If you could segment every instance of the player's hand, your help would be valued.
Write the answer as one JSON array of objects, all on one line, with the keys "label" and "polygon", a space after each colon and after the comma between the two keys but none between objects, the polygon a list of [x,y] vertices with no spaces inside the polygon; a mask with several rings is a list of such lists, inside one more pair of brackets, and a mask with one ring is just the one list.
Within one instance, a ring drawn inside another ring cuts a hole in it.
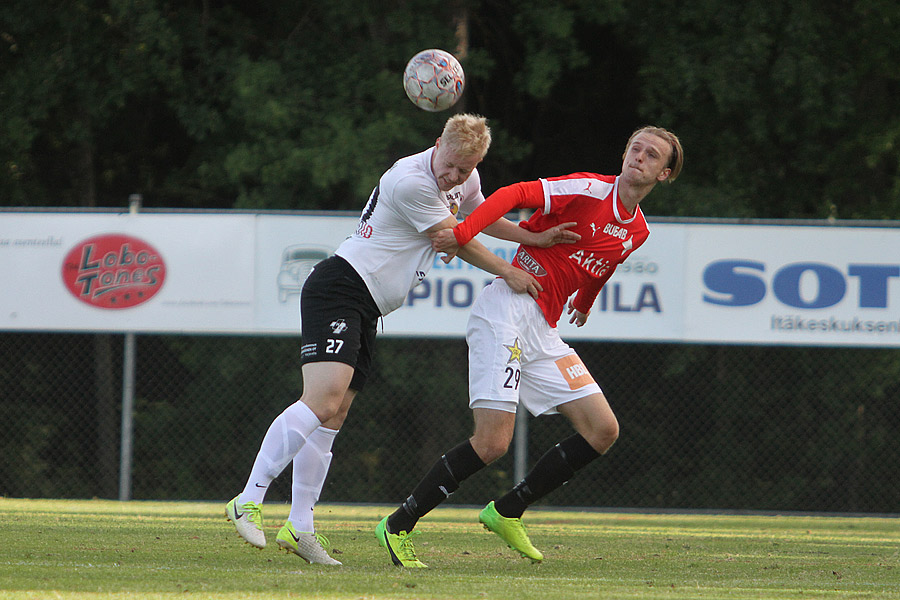
[{"label": "player's hand", "polygon": [[549,247],[558,244],[569,244],[574,243],[580,240],[582,236],[575,232],[570,230],[569,228],[576,226],[577,222],[565,222],[538,233],[538,241],[536,245],[540,247]]},{"label": "player's hand", "polygon": [[433,250],[439,253],[443,253],[441,260],[447,264],[455,257],[459,249],[459,245],[454,234],[452,229],[448,228],[436,231],[428,234],[431,240]]},{"label": "player's hand", "polygon": [[543,288],[533,276],[520,269],[510,265],[510,268],[505,271],[501,276],[510,288],[517,293],[527,293],[536,299]]},{"label": "player's hand", "polygon": [[571,315],[569,322],[574,324],[578,327],[582,327],[586,322],[588,318],[589,314],[578,311],[574,306],[572,300],[569,300],[567,308],[567,314]]}]

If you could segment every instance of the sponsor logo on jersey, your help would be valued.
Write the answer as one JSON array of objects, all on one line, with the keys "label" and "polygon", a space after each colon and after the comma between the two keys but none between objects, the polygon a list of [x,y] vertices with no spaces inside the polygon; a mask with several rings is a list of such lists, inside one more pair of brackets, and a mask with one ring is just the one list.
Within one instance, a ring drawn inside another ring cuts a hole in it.
[{"label": "sponsor logo on jersey", "polygon": [[516,256],[516,260],[521,268],[537,277],[542,277],[547,275],[547,271],[523,248],[518,251]]},{"label": "sponsor logo on jersey", "polygon": [[610,265],[608,260],[598,256],[591,252],[587,252],[579,250],[568,257],[594,276],[601,276],[609,269]]},{"label": "sponsor logo on jersey", "polygon": [[329,325],[335,335],[339,335],[348,330],[349,328],[344,319],[337,319]]},{"label": "sponsor logo on jersey", "polygon": [[521,363],[522,355],[522,350],[519,345],[519,338],[517,337],[512,345],[508,345],[504,344],[504,346],[510,353],[507,363],[517,362]]},{"label": "sponsor logo on jersey", "polygon": [[571,390],[575,390],[590,384],[595,383],[588,370],[579,357],[575,353],[554,361],[556,365]]},{"label": "sponsor logo on jersey", "polygon": [[72,296],[85,303],[101,309],[121,309],[133,307],[148,301],[162,288],[166,274],[166,266],[160,253],[148,243],[138,238],[122,234],[104,234],[84,240],[71,249],[64,259],[62,266],[62,280]]},{"label": "sponsor logo on jersey", "polygon": [[457,215],[459,211],[460,203],[462,194],[458,191],[451,193],[445,193],[444,198],[447,204],[447,208],[453,216]]},{"label": "sponsor logo on jersey", "polygon": [[628,229],[614,224],[615,223],[607,223],[603,225],[602,229],[594,223],[590,223],[593,238],[597,233],[602,231],[603,234],[622,240],[627,244],[626,251],[631,249],[632,245]]},{"label": "sponsor logo on jersey", "polygon": [[612,237],[619,238],[617,239],[625,240],[629,233],[627,229],[616,225],[612,223],[606,223],[603,228],[603,233]]}]

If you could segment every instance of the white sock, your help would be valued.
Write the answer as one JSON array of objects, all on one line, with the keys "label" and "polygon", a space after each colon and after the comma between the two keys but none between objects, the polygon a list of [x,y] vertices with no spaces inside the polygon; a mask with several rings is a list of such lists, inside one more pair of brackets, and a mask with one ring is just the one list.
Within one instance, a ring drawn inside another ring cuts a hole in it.
[{"label": "white sock", "polygon": [[286,409],[273,421],[263,439],[260,450],[256,458],[246,485],[239,499],[239,503],[253,502],[260,505],[263,501],[268,487],[300,450],[312,432],[322,424],[309,407],[301,401],[297,401]]},{"label": "white sock", "polygon": [[292,497],[291,510],[288,518],[297,532],[314,532],[313,509],[320,496],[329,468],[333,456],[331,448],[338,431],[324,427],[319,427],[308,437],[307,442],[294,458],[293,465]]}]

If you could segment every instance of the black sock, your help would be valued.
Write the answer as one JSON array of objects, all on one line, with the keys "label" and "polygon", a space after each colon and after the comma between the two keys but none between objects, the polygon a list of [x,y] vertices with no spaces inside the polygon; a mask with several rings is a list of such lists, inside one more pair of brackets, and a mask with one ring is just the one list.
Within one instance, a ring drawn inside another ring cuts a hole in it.
[{"label": "black sock", "polygon": [[520,483],[495,502],[495,508],[500,515],[510,518],[520,518],[528,506],[564,484],[573,476],[575,472],[588,464],[601,455],[578,433],[556,445],[544,454]]},{"label": "black sock", "polygon": [[459,488],[461,482],[486,466],[474,450],[469,439],[449,451],[436,462],[421,481],[417,484],[412,493],[400,507],[388,517],[387,528],[390,533],[398,533],[402,531],[411,531],[419,519],[441,503]]}]

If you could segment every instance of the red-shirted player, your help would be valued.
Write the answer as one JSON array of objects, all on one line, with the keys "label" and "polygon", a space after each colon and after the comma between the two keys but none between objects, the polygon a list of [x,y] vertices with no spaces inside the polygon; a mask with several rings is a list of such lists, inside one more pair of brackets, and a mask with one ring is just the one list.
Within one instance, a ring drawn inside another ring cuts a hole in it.
[{"label": "red-shirted player", "polygon": [[556,326],[567,300],[571,321],[582,327],[600,289],[624,260],[648,238],[649,231],[639,204],[659,182],[673,182],[682,170],[683,154],[679,138],[661,127],[645,127],[634,132],[627,143],[620,176],[580,173],[512,185],[496,191],[458,227],[431,235],[435,249],[452,255],[484,228],[514,208],[538,209],[522,226],[532,231],[568,227],[581,238],[573,243],[543,248],[520,245],[512,264],[534,275],[544,289],[537,298],[515,293],[499,278],[486,287],[474,304],[468,325],[470,405],[476,422],[474,435],[442,456],[420,482],[405,502],[377,526],[379,541],[393,553],[392,545],[410,553],[409,533],[420,519],[459,487],[459,483],[506,453],[513,436],[517,406],[520,401],[534,416],[561,413],[569,419],[576,433],[549,449],[520,483],[481,511],[479,520],[519,553],[537,562],[544,558],[527,537],[520,517],[529,505],[564,484],[574,473],[607,451],[618,438],[618,422],[602,392],[575,351],[561,339]]}]

